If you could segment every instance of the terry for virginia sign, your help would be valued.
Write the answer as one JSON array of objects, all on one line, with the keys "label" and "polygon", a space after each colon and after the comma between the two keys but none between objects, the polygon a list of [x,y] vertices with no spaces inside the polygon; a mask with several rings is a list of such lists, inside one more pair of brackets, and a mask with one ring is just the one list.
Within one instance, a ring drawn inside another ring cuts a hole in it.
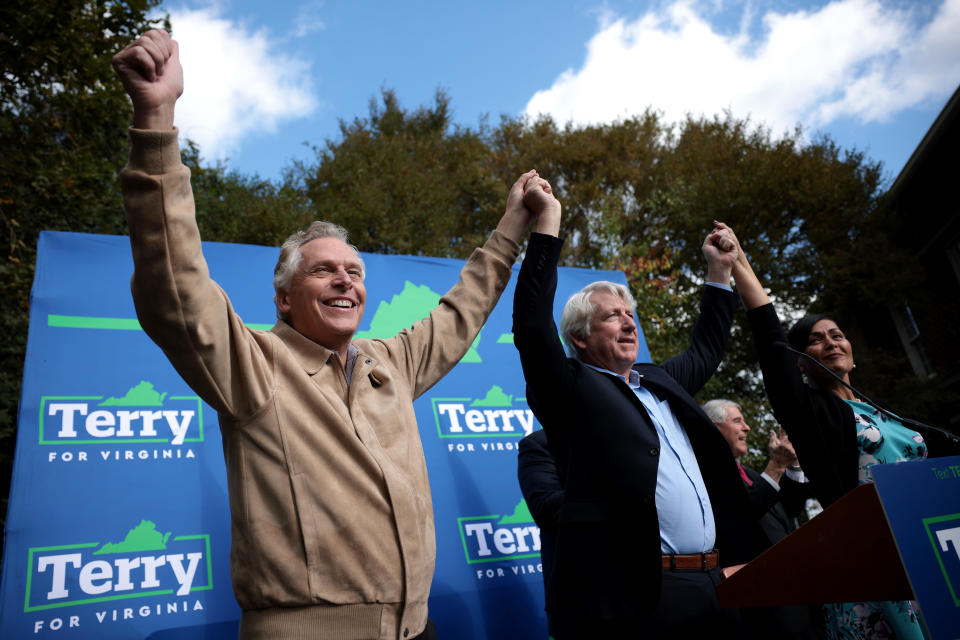
[{"label": "terry for virginia sign", "polygon": [[[129,288],[132,271],[129,242],[126,237],[46,232],[40,235],[18,428],[18,439],[7,523],[0,594],[0,638],[184,639],[236,638],[239,615],[229,577],[230,523],[221,439],[216,414],[189,389],[137,323]],[[512,283],[460,365],[414,404],[433,490],[438,552],[429,611],[444,638],[546,638],[538,530],[523,503],[516,479],[516,441],[539,427],[525,401],[525,386],[512,339]],[[368,306],[357,337],[388,337],[425,316],[457,279],[462,261],[366,254]],[[246,324],[268,330],[274,323],[272,272],[279,250],[265,247],[203,243],[212,277],[223,287]],[[561,269],[556,311],[572,292],[597,279],[626,281],[621,273]]]}]

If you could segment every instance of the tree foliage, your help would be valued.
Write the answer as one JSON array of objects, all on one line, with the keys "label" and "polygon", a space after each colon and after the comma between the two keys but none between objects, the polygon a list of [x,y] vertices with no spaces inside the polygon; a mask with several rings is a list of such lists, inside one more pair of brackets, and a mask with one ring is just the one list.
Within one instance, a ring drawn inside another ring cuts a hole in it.
[{"label": "tree foliage", "polygon": [[[4,255],[0,265],[0,329],[5,337],[0,350],[0,478],[9,478],[14,442],[14,427],[26,341],[30,286],[32,282],[38,231],[45,229],[113,233],[123,232],[124,226],[116,174],[125,161],[131,107],[109,64],[113,54],[151,25],[146,15],[159,4],[157,0],[67,2],[10,0],[0,3],[0,221],[5,240]],[[4,503],[8,492],[0,487]]]},{"label": "tree foliage", "polygon": [[202,237],[206,240],[275,246],[280,245],[292,231],[309,225],[314,218],[302,186],[290,170],[279,183],[229,170],[224,162],[220,161],[211,166],[203,163],[199,148],[188,140],[181,152],[181,159],[191,171],[191,182],[194,192],[198,226]]},{"label": "tree foliage", "polygon": [[317,164],[300,163],[297,168],[306,186],[306,194],[321,217],[344,225],[351,233],[351,240],[362,250],[380,253],[418,254],[463,257],[479,244],[497,223],[506,194],[503,186],[490,171],[490,151],[484,130],[476,131],[453,126],[448,97],[439,91],[432,108],[422,107],[411,113],[401,108],[393,92],[384,90],[381,104],[372,100],[368,117],[340,123],[341,138],[316,149]]},{"label": "tree foliage", "polygon": [[[233,171],[223,162],[205,166],[195,145],[186,144],[182,158],[191,169],[200,228],[204,239],[274,245],[316,216],[343,224],[362,251],[466,258],[498,222],[510,184],[523,172],[533,167],[551,181],[563,205],[564,265],[623,269],[638,301],[638,313],[655,362],[684,349],[697,311],[704,264],[699,247],[714,218],[734,227],[757,270],[783,310],[801,310],[811,306],[842,312],[868,304],[884,310],[916,281],[910,262],[894,248],[877,201],[881,191],[880,166],[856,151],[839,149],[828,137],[808,141],[799,129],[779,135],[728,114],[669,124],[653,109],[607,125],[562,126],[550,119],[501,118],[495,127],[484,120],[475,128],[455,125],[449,97],[438,91],[432,105],[405,110],[391,90],[382,90],[365,116],[341,121],[339,136],[314,147],[315,159],[293,164],[276,183]],[[0,265],[1,321],[6,333],[0,372],[0,462],[9,474],[15,407],[18,399],[37,235],[40,229],[124,233],[116,173],[126,160],[130,105],[110,68],[110,56],[151,25],[147,15],[159,0],[64,3],[13,1],[0,6],[0,216],[7,239],[6,256]],[[699,398],[728,397],[742,403],[750,422],[770,425],[752,347],[741,315],[735,325],[726,361]],[[906,413],[924,408],[930,385],[893,385],[907,365],[902,355],[883,352],[861,358],[864,385]],[[751,447],[765,453],[765,438],[753,437]]]},{"label": "tree foliage", "polygon": [[[341,123],[340,136],[317,149],[315,162],[300,163],[296,169],[319,216],[344,224],[362,250],[464,257],[496,223],[509,186],[518,174],[533,167],[550,180],[563,206],[564,263],[570,266],[623,269],[639,302],[638,311],[654,361],[660,361],[684,348],[696,317],[705,265],[699,248],[714,219],[734,227],[757,272],[774,297],[782,314],[814,308],[831,310],[839,316],[868,305],[883,314],[918,278],[909,256],[895,247],[878,204],[882,192],[881,167],[858,151],[841,149],[826,136],[808,141],[800,129],[779,134],[728,113],[668,124],[652,109],[612,124],[561,127],[551,119],[502,118],[496,128],[483,123],[475,130],[453,126],[448,98],[439,91],[433,105],[406,112],[391,91],[383,91],[366,118]],[[723,366],[698,398],[728,397],[742,403],[755,428],[750,460],[762,466],[768,428],[774,424],[766,406],[749,332],[740,313]],[[902,411],[924,410],[923,393],[900,394],[888,383],[909,371],[903,354],[863,352],[858,380],[868,388],[876,383]]]}]

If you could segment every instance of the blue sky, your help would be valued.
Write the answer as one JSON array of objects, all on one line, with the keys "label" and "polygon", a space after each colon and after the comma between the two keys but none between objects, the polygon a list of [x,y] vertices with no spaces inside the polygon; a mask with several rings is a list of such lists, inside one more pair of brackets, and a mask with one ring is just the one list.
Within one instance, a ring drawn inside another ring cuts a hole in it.
[{"label": "blue sky", "polygon": [[295,159],[313,159],[313,153],[303,142],[318,146],[339,135],[339,120],[366,116],[370,102],[384,87],[395,90],[404,108],[432,103],[437,87],[448,92],[457,123],[475,128],[485,115],[494,126],[502,115],[550,113],[559,122],[607,122],[653,107],[674,123],[688,113],[712,115],[726,109],[780,133],[801,125],[810,137],[824,131],[843,147],[854,147],[883,162],[886,177],[892,181],[960,82],[960,0],[836,0],[832,2],[789,0],[733,2],[726,0],[677,0],[661,2],[570,0],[539,2],[312,1],[197,0],[164,3],[180,45],[186,84],[175,118],[183,134],[197,141],[206,160],[226,159],[228,167],[274,179]]}]

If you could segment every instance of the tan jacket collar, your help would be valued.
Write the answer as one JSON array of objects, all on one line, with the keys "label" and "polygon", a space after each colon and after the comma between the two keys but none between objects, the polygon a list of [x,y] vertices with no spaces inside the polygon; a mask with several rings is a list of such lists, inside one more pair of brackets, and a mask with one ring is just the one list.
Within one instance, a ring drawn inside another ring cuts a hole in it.
[{"label": "tan jacket collar", "polygon": [[[312,376],[324,366],[335,353],[335,352],[309,339],[283,320],[278,320],[271,330],[290,350],[307,373]],[[357,354],[357,364],[363,363],[369,365],[376,363],[372,358],[358,349]],[[356,347],[356,343],[351,344]]]},{"label": "tan jacket collar", "polygon": [[311,340],[300,333],[283,320],[278,320],[271,330],[287,346],[309,375],[313,375],[323,367],[335,352]]}]

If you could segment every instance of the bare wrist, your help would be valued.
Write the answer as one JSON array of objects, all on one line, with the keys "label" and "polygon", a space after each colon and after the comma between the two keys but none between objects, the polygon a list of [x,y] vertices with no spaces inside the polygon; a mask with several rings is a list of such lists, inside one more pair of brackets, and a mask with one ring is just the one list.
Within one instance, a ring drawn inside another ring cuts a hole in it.
[{"label": "bare wrist", "polygon": [[720,265],[708,265],[708,269],[706,279],[709,282],[720,284],[729,285],[731,279],[732,269],[730,266]]},{"label": "bare wrist", "polygon": [[547,209],[540,213],[537,220],[536,231],[540,233],[558,237],[560,227],[561,215],[559,206],[554,209]]},{"label": "bare wrist", "polygon": [[783,466],[779,465],[772,461],[770,461],[765,468],[764,473],[772,479],[779,484],[780,480],[784,474],[785,470]]}]

